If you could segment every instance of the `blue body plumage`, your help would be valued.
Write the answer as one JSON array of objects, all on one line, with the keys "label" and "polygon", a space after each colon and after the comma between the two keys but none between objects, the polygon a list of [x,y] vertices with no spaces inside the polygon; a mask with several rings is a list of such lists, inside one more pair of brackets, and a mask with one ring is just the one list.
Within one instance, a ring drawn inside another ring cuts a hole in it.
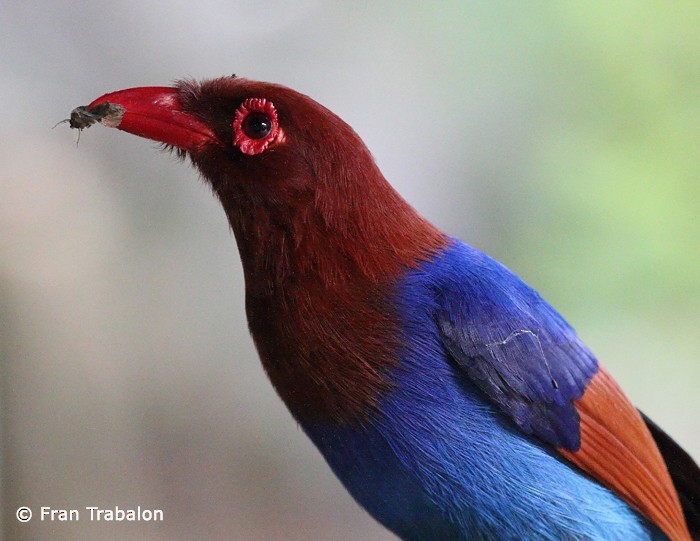
[{"label": "blue body plumage", "polygon": [[[376,421],[360,428],[309,426],[304,427],[344,485],[377,519],[403,539],[418,541],[536,539],[556,541],[569,540],[636,540],[665,539],[664,535],[613,493],[587,478],[535,438],[525,434],[495,406],[452,359],[440,323],[448,312],[453,319],[468,318],[475,305],[483,315],[485,306],[495,302],[490,313],[505,314],[516,308],[520,316],[503,318],[503,324],[475,330],[490,333],[489,341],[503,342],[499,337],[512,335],[519,319],[528,318],[528,328],[574,340],[573,331],[540,296],[499,263],[456,240],[442,254],[406,274],[396,286],[395,300],[402,323],[404,350],[392,376],[392,391],[383,398]],[[561,383],[552,392],[575,388],[576,378],[564,377],[561,365],[549,367]],[[588,371],[576,373],[582,381],[590,377],[598,364],[582,344],[577,343],[578,352],[589,360]],[[521,347],[527,354],[529,345],[542,346],[529,340]],[[456,312],[455,299],[461,302],[460,312]]]}]

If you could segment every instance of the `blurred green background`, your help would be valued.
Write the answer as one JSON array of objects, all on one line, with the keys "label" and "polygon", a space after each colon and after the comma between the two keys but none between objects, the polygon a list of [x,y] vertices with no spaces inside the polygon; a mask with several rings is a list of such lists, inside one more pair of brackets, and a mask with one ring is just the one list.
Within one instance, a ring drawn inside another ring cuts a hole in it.
[{"label": "blurred green background", "polygon": [[[394,538],[355,505],[293,422],[265,378],[245,328],[240,262],[222,210],[191,168],[153,150],[150,142],[100,127],[84,132],[76,149],[76,132],[53,124],[105,92],[133,86],[166,84],[180,76],[212,77],[231,73],[286,84],[314,97],[348,121],[366,141],[389,180],[416,207],[439,226],[505,262],[554,304],[617,378],[631,398],[695,456],[700,458],[700,218],[700,10],[695,2],[283,2],[57,2],[3,1],[0,22],[2,111],[0,157],[0,401],[2,539],[311,540],[388,540]],[[156,524],[18,523],[13,514],[20,505],[65,508],[89,506],[162,508],[166,521]]]}]

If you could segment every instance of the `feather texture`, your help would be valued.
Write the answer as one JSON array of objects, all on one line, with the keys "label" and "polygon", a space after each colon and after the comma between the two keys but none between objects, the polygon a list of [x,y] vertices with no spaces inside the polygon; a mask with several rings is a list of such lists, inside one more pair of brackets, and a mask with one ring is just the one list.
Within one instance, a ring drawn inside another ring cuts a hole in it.
[{"label": "feather texture", "polygon": [[564,456],[620,495],[629,503],[655,523],[674,540],[689,540],[690,536],[686,526],[678,497],[664,462],[640,414],[629,401],[608,372],[601,368],[591,382],[582,398],[575,403],[581,417],[581,448],[575,452],[559,449]]}]

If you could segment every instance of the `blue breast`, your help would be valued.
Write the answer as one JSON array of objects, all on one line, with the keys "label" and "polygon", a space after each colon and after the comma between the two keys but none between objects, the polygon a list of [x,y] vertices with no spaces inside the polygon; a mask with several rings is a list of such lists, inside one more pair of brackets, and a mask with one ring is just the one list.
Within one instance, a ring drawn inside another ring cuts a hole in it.
[{"label": "blue breast", "polygon": [[488,399],[450,359],[436,323],[441,304],[439,292],[451,289],[446,282],[467,279],[477,257],[480,265],[496,263],[458,241],[436,259],[408,272],[396,289],[395,300],[402,323],[404,348],[391,375],[392,390],[381,398],[379,413],[361,427],[305,425],[305,430],[349,492],[373,516],[402,539],[420,541],[529,539],[534,540],[643,540],[666,538],[618,497],[579,472],[556,454],[552,448],[525,434]]}]

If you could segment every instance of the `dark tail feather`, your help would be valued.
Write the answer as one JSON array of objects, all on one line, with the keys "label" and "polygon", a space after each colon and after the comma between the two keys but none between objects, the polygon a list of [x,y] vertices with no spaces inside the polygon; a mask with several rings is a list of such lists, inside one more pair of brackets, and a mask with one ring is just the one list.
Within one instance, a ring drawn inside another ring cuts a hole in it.
[{"label": "dark tail feather", "polygon": [[700,540],[700,469],[691,457],[668,435],[657,425],[643,413],[640,412],[667,465],[670,475],[678,493],[680,501],[691,536],[696,541]]}]

